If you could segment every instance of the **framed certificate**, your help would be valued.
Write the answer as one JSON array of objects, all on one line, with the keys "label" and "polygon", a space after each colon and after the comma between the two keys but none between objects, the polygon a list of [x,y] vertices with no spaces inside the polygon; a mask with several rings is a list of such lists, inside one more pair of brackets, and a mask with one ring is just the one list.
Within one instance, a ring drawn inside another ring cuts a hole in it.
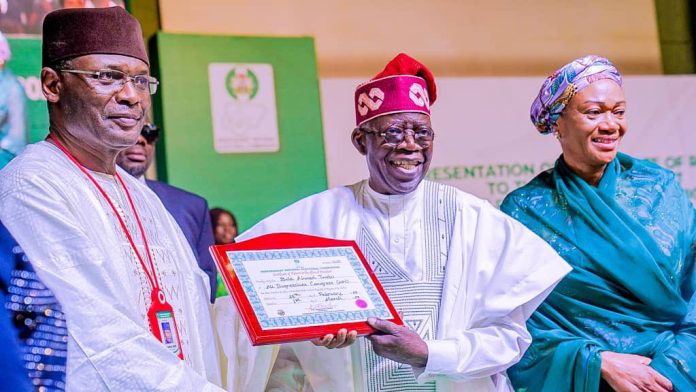
[{"label": "framed certificate", "polygon": [[402,321],[355,242],[289,233],[274,233],[234,244],[211,246],[211,252],[223,279],[234,300],[253,345],[258,345],[308,340],[336,333],[342,328],[357,331],[361,336],[375,331],[366,323],[367,317],[378,317],[403,326]]}]

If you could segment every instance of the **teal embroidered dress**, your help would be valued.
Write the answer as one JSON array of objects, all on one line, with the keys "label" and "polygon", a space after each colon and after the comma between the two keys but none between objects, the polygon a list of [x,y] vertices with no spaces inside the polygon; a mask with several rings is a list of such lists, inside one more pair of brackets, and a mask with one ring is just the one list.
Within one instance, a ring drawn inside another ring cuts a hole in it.
[{"label": "teal embroidered dress", "polygon": [[693,249],[696,226],[694,209],[673,173],[649,162],[619,154],[608,166],[598,186],[594,188],[572,172],[560,157],[553,169],[540,174],[528,184],[510,194],[501,205],[501,209],[524,224],[550,244],[574,269],[529,319],[528,326],[534,341],[522,360],[507,372],[517,390],[552,392],[612,390],[600,377],[601,351],[607,351],[643,355],[654,359],[650,365],[671,380],[677,392],[696,391],[696,325],[693,296],[696,283],[694,268]]}]

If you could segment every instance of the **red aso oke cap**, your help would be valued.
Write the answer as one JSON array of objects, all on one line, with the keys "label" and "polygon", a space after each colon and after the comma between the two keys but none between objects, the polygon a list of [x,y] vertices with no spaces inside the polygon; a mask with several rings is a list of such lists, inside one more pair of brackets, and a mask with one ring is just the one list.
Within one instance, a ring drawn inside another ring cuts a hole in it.
[{"label": "red aso oke cap", "polygon": [[389,114],[407,112],[417,112],[430,115],[430,106],[436,101],[436,87],[434,77],[427,67],[404,53],[400,53],[386,65],[383,71],[370,80],[358,86],[355,92],[356,123],[358,127],[364,123],[377,117]]},{"label": "red aso oke cap", "polygon": [[141,60],[149,65],[148,57],[145,49],[140,25],[136,18],[120,7],[111,7],[107,8],[77,9],[64,9],[51,12],[44,18],[43,27],[42,62],[44,66],[49,66],[59,61],[90,54],[109,54],[129,56]]}]

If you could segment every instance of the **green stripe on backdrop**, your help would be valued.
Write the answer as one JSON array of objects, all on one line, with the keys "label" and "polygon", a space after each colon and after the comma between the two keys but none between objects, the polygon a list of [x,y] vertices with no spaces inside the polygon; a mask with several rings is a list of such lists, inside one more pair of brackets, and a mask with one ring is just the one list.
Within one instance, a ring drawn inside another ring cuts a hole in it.
[{"label": "green stripe on backdrop", "polygon": [[46,101],[42,93],[40,80],[41,64],[41,38],[7,38],[12,52],[12,57],[7,66],[22,83],[27,97],[28,135],[28,140],[30,143],[43,140],[47,134],[48,126],[48,115]]},{"label": "green stripe on backdrop", "polygon": [[131,14],[137,18],[141,25],[144,37],[146,42],[160,30],[158,0],[136,0],[134,1],[125,1],[126,8]]},{"label": "green stripe on backdrop", "polygon": [[664,74],[683,74],[696,72],[696,60],[694,35],[696,31],[694,17],[696,13],[696,0],[655,0],[655,10],[660,43],[661,55]]},{"label": "green stripe on backdrop", "polygon": [[[314,40],[308,37],[286,38],[186,35],[158,33],[150,52],[153,59],[153,70],[161,81],[160,90],[155,98],[156,121],[163,126],[163,138],[158,144],[158,178],[204,196],[212,207],[219,206],[231,210],[237,217],[242,231],[266,216],[303,197],[326,189],[327,181]],[[279,152],[219,154],[214,149],[208,67],[209,63],[267,63],[273,66],[280,147]]]}]

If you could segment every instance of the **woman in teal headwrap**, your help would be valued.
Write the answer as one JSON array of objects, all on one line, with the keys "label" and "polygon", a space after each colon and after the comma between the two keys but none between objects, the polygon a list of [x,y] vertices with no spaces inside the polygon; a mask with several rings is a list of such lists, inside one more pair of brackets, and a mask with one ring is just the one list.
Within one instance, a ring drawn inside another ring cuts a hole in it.
[{"label": "woman in teal headwrap", "polygon": [[528,184],[510,194],[500,208],[520,221],[552,245],[574,268],[529,320],[528,326],[534,340],[523,359],[507,373],[518,390],[559,392],[570,391],[696,391],[696,324],[693,315],[696,276],[692,249],[696,230],[694,209],[673,173],[656,165],[618,152],[619,143],[626,132],[625,102],[620,74],[608,60],[597,56],[587,56],[569,63],[547,79],[532,106],[531,117],[540,133],[553,133],[559,141],[563,152],[553,168],[540,174]]}]

